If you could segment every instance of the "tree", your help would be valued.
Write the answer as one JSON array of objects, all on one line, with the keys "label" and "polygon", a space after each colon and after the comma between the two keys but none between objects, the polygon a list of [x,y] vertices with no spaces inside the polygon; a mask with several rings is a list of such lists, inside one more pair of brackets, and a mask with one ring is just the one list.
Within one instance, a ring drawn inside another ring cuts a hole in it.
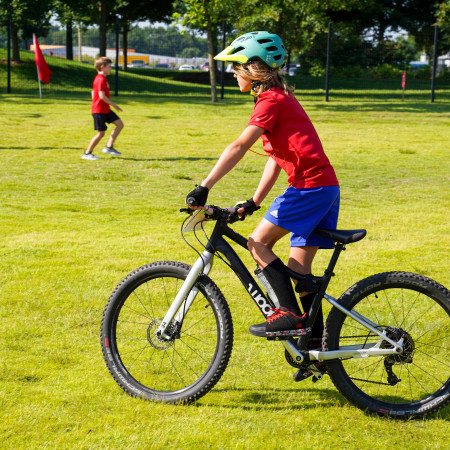
[{"label": "tree", "polygon": [[[53,0],[53,9],[59,21],[66,29],[66,58],[73,61],[73,24],[77,23],[79,29],[82,23],[89,23],[89,18],[87,14],[88,9],[91,2],[88,0]],[[81,49],[78,50],[79,58],[81,55]]]},{"label": "tree", "polygon": [[207,37],[210,74],[211,96],[212,102],[217,102],[216,75],[217,66],[214,57],[217,52],[217,40],[218,28],[222,25],[223,21],[232,17],[239,6],[239,2],[235,0],[176,0],[174,4],[175,12],[173,17],[180,22],[183,26],[206,33]]},{"label": "tree", "polygon": [[173,11],[172,4],[166,0],[118,0],[115,11],[121,18],[121,22],[123,37],[123,52],[124,70],[127,66],[128,35],[132,27],[132,23],[139,20],[144,21],[144,20],[164,22],[170,22],[170,17]]},{"label": "tree", "polygon": [[450,0],[444,0],[443,2],[438,4],[437,9],[437,20],[440,27],[446,29],[450,29]]},{"label": "tree", "polygon": [[50,10],[51,0],[0,0],[0,11],[5,19],[8,13],[11,13],[11,30],[12,52],[12,60],[16,62],[20,62],[20,58],[19,43],[20,39],[25,40],[31,39],[34,32],[38,36],[46,36],[50,26]]},{"label": "tree", "polygon": [[240,11],[237,13],[238,17],[234,24],[239,34],[253,30],[265,30],[278,34],[282,39],[287,51],[288,57],[287,64],[289,64],[291,52],[306,51],[312,44],[316,35],[324,30],[326,26],[326,19],[323,11],[312,2],[300,2],[296,0],[267,0],[262,3],[258,0],[247,0]]}]

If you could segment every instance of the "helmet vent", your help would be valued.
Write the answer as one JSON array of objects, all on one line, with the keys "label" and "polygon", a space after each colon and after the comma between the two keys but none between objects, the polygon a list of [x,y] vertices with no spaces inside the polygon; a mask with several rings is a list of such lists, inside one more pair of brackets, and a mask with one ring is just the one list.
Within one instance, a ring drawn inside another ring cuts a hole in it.
[{"label": "helmet vent", "polygon": [[260,39],[259,38],[258,43],[263,44],[267,43],[271,43],[274,41],[271,39]]},{"label": "helmet vent", "polygon": [[275,46],[271,46],[266,48],[268,49],[266,50],[271,51],[276,51],[278,48]]},{"label": "helmet vent", "polygon": [[240,47],[235,48],[232,52],[231,54],[235,54],[245,49],[243,48],[245,47],[240,46]]},{"label": "helmet vent", "polygon": [[277,60],[281,59],[283,55],[279,54],[278,55],[274,55],[273,57],[276,61]]}]

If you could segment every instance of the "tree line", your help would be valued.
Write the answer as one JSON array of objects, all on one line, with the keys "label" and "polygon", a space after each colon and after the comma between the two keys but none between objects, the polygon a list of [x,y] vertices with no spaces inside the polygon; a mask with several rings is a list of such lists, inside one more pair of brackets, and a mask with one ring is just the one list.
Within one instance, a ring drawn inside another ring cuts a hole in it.
[{"label": "tree line", "polygon": [[[226,33],[228,37],[252,30],[269,30],[281,36],[288,51],[288,64],[291,58],[299,59],[303,70],[319,65],[325,56],[323,50],[328,22],[332,22],[335,29],[336,46],[344,57],[334,59],[333,65],[349,63],[352,58],[360,64],[380,64],[396,53],[406,53],[413,38],[416,48],[431,54],[433,44],[432,27],[437,23],[440,27],[440,52],[448,51],[450,47],[450,0],[323,0],[319,2],[310,0],[201,0],[65,0],[0,0],[0,25],[5,26],[8,12],[11,18],[12,60],[20,61],[19,40],[29,40],[34,32],[39,37],[46,37],[51,29],[51,18],[56,19],[65,29],[68,59],[73,59],[74,29],[94,25],[98,27],[99,53],[106,54],[108,30],[113,30],[119,19],[123,50],[126,54],[136,23],[144,21],[174,23],[180,24],[188,35],[206,35],[206,45],[211,67],[216,68],[213,56],[217,53],[222,34]],[[388,37],[390,33],[401,30],[407,31],[410,41],[394,46]],[[212,101],[217,101],[215,70],[210,70]],[[375,58],[364,61],[367,44],[372,47]]]},{"label": "tree line", "polygon": [[[176,25],[163,26],[159,24],[141,24],[131,27],[128,36],[128,43],[127,47],[135,52],[183,58],[208,58],[208,51],[206,38],[197,35],[191,32],[181,32]],[[72,42],[74,46],[99,47],[98,27],[94,26],[90,27],[81,26],[74,34],[80,33],[80,37],[74,36]],[[62,44],[66,42],[66,30],[56,24],[51,26],[50,30],[47,36],[39,39],[39,44]],[[116,42],[116,36],[115,31],[107,34],[107,48],[115,48]],[[122,42],[120,41],[120,48],[122,48]],[[0,46],[3,44],[0,39]],[[81,57],[81,53],[77,56]]]}]

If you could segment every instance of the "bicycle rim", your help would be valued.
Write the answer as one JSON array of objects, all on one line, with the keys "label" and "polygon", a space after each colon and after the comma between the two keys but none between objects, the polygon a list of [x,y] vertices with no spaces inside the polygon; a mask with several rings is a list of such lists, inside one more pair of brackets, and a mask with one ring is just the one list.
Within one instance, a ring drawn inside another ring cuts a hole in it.
[{"label": "bicycle rim", "polygon": [[[380,357],[356,358],[330,364],[332,378],[339,390],[359,407],[378,413],[399,417],[406,416],[423,416],[444,407],[450,400],[449,388],[450,356],[449,347],[450,303],[447,290],[433,281],[415,274],[399,273],[390,273],[375,276],[363,281],[360,286],[356,285],[342,297],[342,302],[347,309],[352,309],[386,330],[392,339],[403,339],[404,353]],[[368,347],[379,342],[379,337],[346,315],[339,313],[330,318],[330,322],[337,319],[334,341],[330,339],[330,349],[353,345]]]},{"label": "bicycle rim", "polygon": [[168,341],[158,339],[156,332],[185,278],[185,273],[178,266],[172,270],[159,269],[159,271],[145,275],[118,293],[110,308],[109,318],[110,326],[105,335],[110,338],[103,342],[106,363],[114,377],[124,390],[130,394],[154,400],[173,401],[193,400],[203,395],[211,389],[225,369],[229,356],[223,349],[224,331],[223,319],[217,294],[212,286],[205,287],[201,281],[197,281],[198,294],[185,316],[179,335]]}]

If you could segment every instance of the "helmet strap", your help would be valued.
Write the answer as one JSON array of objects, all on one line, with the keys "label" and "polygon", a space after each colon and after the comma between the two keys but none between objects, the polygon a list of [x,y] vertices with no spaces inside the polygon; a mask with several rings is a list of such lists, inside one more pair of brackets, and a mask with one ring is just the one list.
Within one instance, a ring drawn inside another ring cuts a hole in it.
[{"label": "helmet strap", "polygon": [[[262,85],[262,81],[256,81],[252,80],[252,88],[250,92],[251,95],[254,96],[254,100],[255,104],[257,102],[257,98],[255,95],[255,93],[256,89]],[[265,74],[264,76],[278,69],[270,68],[269,68]],[[246,66],[243,67],[247,70],[248,70]]]},{"label": "helmet strap", "polygon": [[257,101],[256,92],[255,92],[258,87],[262,85],[262,82],[260,81],[252,81],[252,88],[250,92],[250,93],[254,98],[254,102],[256,103]]}]

